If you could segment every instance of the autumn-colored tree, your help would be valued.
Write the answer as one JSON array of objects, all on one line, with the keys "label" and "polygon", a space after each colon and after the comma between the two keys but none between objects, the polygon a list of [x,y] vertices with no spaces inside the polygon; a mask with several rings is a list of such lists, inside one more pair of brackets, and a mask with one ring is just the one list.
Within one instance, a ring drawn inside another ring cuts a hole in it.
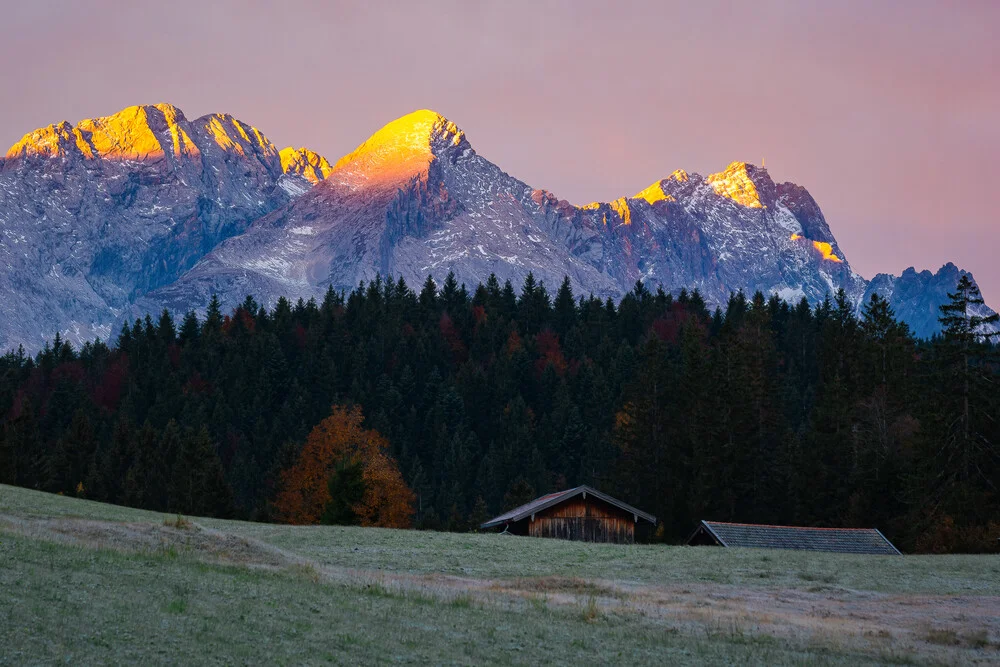
[{"label": "autumn-colored tree", "polygon": [[405,528],[410,526],[413,514],[414,494],[404,482],[396,461],[391,457],[387,440],[375,430],[362,428],[363,416],[360,408],[334,405],[330,415],[312,430],[295,464],[282,472],[280,490],[274,502],[276,513],[281,520],[294,524],[316,524],[320,522],[332,498],[329,486],[330,479],[344,463],[360,463],[364,488],[363,498],[352,507],[360,525]]}]

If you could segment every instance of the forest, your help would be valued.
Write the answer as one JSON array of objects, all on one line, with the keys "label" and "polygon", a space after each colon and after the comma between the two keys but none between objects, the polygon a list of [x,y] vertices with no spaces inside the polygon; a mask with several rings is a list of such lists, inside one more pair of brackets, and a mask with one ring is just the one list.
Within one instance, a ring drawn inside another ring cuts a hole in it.
[{"label": "forest", "polygon": [[568,278],[553,294],[529,274],[518,288],[492,277],[471,291],[450,276],[439,286],[430,277],[418,291],[399,280],[377,277],[347,293],[328,291],[321,303],[280,299],[270,310],[250,297],[227,315],[214,298],[203,316],[160,314],[124,327],[116,340],[74,347],[57,336],[33,357],[18,349],[0,357],[0,482],[147,509],[263,521],[352,523],[463,531],[537,495],[589,483],[661,518],[652,540],[682,542],[700,519],[820,526],[877,527],[906,552],[997,552],[1000,530],[1000,354],[986,326],[997,318],[976,316],[983,299],[966,277],[941,309],[942,335],[918,341],[877,294],[858,311],[842,291],[817,305],[737,293],[723,307],[710,310],[696,290],[671,294],[639,284],[618,302],[573,294]]}]

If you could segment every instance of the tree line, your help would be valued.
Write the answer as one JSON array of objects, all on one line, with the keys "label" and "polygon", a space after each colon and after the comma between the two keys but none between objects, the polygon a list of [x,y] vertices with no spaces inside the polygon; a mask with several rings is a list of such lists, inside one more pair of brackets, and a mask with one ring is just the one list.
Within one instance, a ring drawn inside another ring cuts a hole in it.
[{"label": "tree line", "polygon": [[[701,519],[806,525],[878,527],[904,549],[920,551],[996,551],[1000,528],[1000,362],[985,326],[997,320],[976,316],[982,300],[975,285],[964,277],[941,312],[942,335],[918,341],[877,294],[858,312],[842,291],[817,305],[737,293],[721,308],[709,310],[697,290],[674,295],[639,284],[619,301],[574,295],[567,278],[553,296],[529,274],[519,289],[494,277],[470,291],[450,274],[440,287],[430,278],[416,291],[402,280],[377,277],[346,294],[329,290],[322,302],[281,299],[269,310],[250,297],[227,315],[214,297],[202,319],[191,311],[178,322],[167,311],[125,327],[111,347],[98,339],[77,349],[57,336],[32,358],[21,349],[0,357],[0,482],[157,510],[263,521],[316,519],[369,524],[391,514],[393,525],[467,531],[491,516],[543,493],[581,484],[592,485],[660,517],[656,539],[681,542]],[[365,480],[378,480],[396,502],[379,506]],[[293,481],[311,479],[309,497],[289,495]]]}]

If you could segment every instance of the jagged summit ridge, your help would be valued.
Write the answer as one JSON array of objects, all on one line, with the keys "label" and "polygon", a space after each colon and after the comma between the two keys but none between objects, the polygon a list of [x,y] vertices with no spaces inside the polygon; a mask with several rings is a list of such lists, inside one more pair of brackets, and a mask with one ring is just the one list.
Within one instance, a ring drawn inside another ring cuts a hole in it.
[{"label": "jagged summit ridge", "polygon": [[75,126],[65,121],[39,129],[27,134],[7,152],[6,159],[11,160],[29,157],[65,157],[75,151],[85,158],[92,159],[102,157],[125,159],[146,159],[152,157],[162,157],[165,149],[161,142],[166,131],[173,140],[169,146],[177,154],[184,152],[191,139],[178,124],[187,122],[181,111],[169,104],[130,106],[111,116],[83,120]]},{"label": "jagged summit ridge", "polygon": [[[608,204],[620,209],[625,201],[632,200],[644,200],[649,206],[661,201],[678,201],[678,197],[685,193],[689,194],[693,191],[690,183],[693,176],[695,184],[702,183],[710,185],[715,194],[746,208],[766,208],[775,206],[778,195],[778,188],[764,168],[745,162],[737,161],[731,163],[721,172],[711,174],[704,178],[697,174],[690,174],[682,169],[676,170],[667,177],[657,181],[630,197],[620,198]],[[594,202],[580,207],[587,210],[598,208],[602,202]]]},{"label": "jagged summit ridge", "polygon": [[109,116],[85,119],[74,125],[66,121],[40,128],[27,134],[7,151],[3,166],[10,168],[32,158],[51,158],[156,163],[165,159],[177,165],[203,160],[203,152],[219,150],[245,158],[249,157],[280,173],[288,173],[300,176],[313,183],[326,177],[331,169],[325,158],[305,148],[298,149],[298,159],[282,159],[277,148],[260,130],[225,113],[210,114],[189,121],[181,110],[171,104],[159,104],[131,106]]}]

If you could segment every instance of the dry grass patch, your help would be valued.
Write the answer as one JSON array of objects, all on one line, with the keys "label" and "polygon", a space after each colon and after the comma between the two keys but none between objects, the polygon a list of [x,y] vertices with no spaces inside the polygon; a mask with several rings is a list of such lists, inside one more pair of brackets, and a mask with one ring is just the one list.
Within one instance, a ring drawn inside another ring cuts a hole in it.
[{"label": "dry grass patch", "polygon": [[951,645],[956,646],[962,644],[958,634],[955,630],[949,629],[933,628],[927,632],[925,638],[929,643],[941,645]]},{"label": "dry grass patch", "polygon": [[122,523],[77,519],[0,517],[0,528],[29,537],[65,544],[70,544],[98,549],[106,549],[123,553],[146,553],[177,557],[182,556],[201,561],[257,567],[280,568],[299,560],[269,545],[250,539],[201,527],[183,517],[166,519],[161,524],[147,523]]},{"label": "dry grass patch", "polygon": [[518,578],[498,582],[490,586],[492,590],[507,592],[532,593],[555,597],[561,594],[576,597],[587,596],[591,598],[603,598],[624,599],[628,598],[628,593],[624,591],[607,584],[577,577],[548,576],[546,577]]},{"label": "dry grass patch", "polygon": [[581,616],[584,621],[590,623],[596,622],[603,615],[594,596],[590,596],[583,608]]},{"label": "dry grass patch", "polygon": [[174,518],[169,517],[163,520],[163,526],[174,528],[180,530],[193,530],[193,523],[188,519],[179,514]]},{"label": "dry grass patch", "polygon": [[965,646],[974,649],[989,649],[993,645],[990,641],[988,631],[984,629],[969,631],[960,631],[950,628],[930,628],[923,638],[929,643],[944,646]]}]

